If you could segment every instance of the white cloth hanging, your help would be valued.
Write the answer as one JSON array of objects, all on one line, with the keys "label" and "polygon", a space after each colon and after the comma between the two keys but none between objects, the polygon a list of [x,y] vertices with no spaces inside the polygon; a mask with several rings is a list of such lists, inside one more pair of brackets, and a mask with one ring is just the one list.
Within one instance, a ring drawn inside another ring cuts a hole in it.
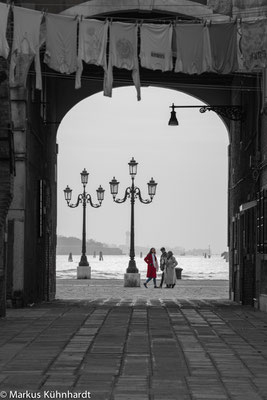
[{"label": "white cloth hanging", "polygon": [[62,16],[61,15],[47,14],[46,17],[46,49],[44,61],[49,67],[61,73],[70,74],[77,70],[77,28],[78,20],[77,18]]},{"label": "white cloth hanging", "polygon": [[83,69],[83,61],[88,64],[93,64],[104,67],[103,68],[106,74],[107,72],[107,65],[106,52],[107,42],[108,26],[108,22],[104,22],[95,20],[89,20],[83,19],[79,25],[79,35],[78,58],[78,68],[76,74],[76,79],[75,88],[81,88],[81,77]]},{"label": "white cloth hanging", "polygon": [[40,27],[43,16],[43,13],[38,11],[33,10],[15,6],[13,7],[14,23],[14,29],[12,49],[11,59],[10,66],[10,79],[11,83],[15,83],[15,70],[19,55],[25,55],[34,56],[35,61],[36,81],[36,88],[42,90],[42,82],[40,60],[39,50],[40,44],[39,38],[40,36]]},{"label": "white cloth hanging", "polygon": [[9,47],[6,36],[7,24],[10,7],[9,5],[2,3],[0,3],[0,56],[4,57],[5,59],[8,57],[9,53]]},{"label": "white cloth hanging", "polygon": [[267,25],[266,20],[259,20],[252,23],[250,22],[241,22],[241,32],[240,49],[242,57],[244,67],[248,70],[252,70],[256,68],[267,68]]},{"label": "white cloth hanging", "polygon": [[173,66],[172,53],[172,39],[173,29],[172,25],[156,24],[142,24],[140,27],[141,43],[140,56],[141,66],[149,69],[156,70],[167,71],[172,70]]},{"label": "white cloth hanging", "polygon": [[137,99],[140,100],[141,98],[140,89],[141,85],[140,82],[139,67],[137,53],[137,32],[138,26],[133,24],[127,23],[114,22],[110,24],[109,60],[108,71],[104,79],[104,95],[110,97],[112,96],[113,74],[113,67],[124,68],[128,70],[132,70],[132,75],[133,81],[137,91]]}]

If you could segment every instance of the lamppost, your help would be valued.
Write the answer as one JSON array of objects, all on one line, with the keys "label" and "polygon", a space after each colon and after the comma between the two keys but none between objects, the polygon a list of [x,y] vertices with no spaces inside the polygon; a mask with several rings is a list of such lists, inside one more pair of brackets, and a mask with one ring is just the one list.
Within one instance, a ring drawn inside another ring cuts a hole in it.
[{"label": "lamppost", "polygon": [[141,195],[141,192],[139,188],[135,186],[134,180],[137,173],[137,167],[138,163],[132,158],[130,162],[128,163],[129,167],[129,173],[131,177],[132,181],[131,186],[127,187],[125,191],[124,199],[115,199],[118,193],[118,189],[119,183],[114,177],[110,183],[110,190],[113,197],[114,202],[119,203],[124,203],[128,197],[130,198],[131,206],[131,216],[130,239],[130,257],[129,264],[124,277],[124,286],[140,286],[140,275],[138,270],[136,266],[135,257],[134,230],[134,209],[135,199],[139,197],[140,203],[147,204],[151,203],[156,192],[157,182],[156,184],[153,178],[148,182],[148,192],[150,199],[144,200]]},{"label": "lamppost", "polygon": [[96,208],[100,207],[104,198],[104,194],[105,190],[101,186],[96,190],[97,194],[97,197],[99,204],[93,204],[90,194],[86,193],[86,186],[88,182],[88,178],[89,174],[84,167],[84,170],[80,173],[81,177],[81,182],[83,186],[83,192],[78,195],[76,204],[72,204],[70,203],[72,195],[72,189],[70,189],[68,185],[64,191],[65,199],[69,208],[76,208],[81,202],[83,206],[83,217],[82,240],[82,253],[81,257],[77,271],[77,278],[91,278],[91,269],[88,262],[86,254],[86,206],[88,202],[92,206],[90,207]]},{"label": "lamppost", "polygon": [[235,105],[211,105],[207,106],[203,105],[190,105],[186,106],[174,105],[174,103],[168,107],[172,109],[170,118],[168,124],[170,126],[177,126],[179,125],[178,118],[177,120],[175,109],[178,108],[199,108],[200,113],[204,113],[207,111],[213,111],[220,115],[221,116],[229,119],[235,121],[240,121],[244,118],[244,113],[241,106]]}]

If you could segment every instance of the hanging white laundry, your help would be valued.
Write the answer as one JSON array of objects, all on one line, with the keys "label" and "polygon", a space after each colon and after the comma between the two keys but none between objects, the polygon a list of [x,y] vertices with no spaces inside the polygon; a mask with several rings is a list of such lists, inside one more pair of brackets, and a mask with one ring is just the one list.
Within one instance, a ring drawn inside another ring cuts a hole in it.
[{"label": "hanging white laundry", "polygon": [[173,66],[172,51],[172,39],[173,29],[172,25],[156,24],[142,24],[140,28],[141,39],[141,43],[140,56],[141,66],[149,69],[167,71],[172,70]]},{"label": "hanging white laundry", "polygon": [[177,25],[175,28],[177,52],[177,55],[175,67],[175,72],[181,72],[189,74],[200,74],[204,72],[210,72],[212,69],[212,63],[211,48],[208,28],[206,26],[198,24],[191,24],[185,25]]},{"label": "hanging white laundry", "polygon": [[252,70],[256,68],[267,68],[267,25],[266,20],[259,20],[252,23],[248,22],[241,22],[241,33],[240,48],[243,60],[244,66],[247,70]]},{"label": "hanging white laundry", "polygon": [[79,25],[79,36],[78,59],[78,67],[76,75],[76,81],[75,88],[81,88],[81,77],[83,69],[83,61],[89,64],[93,64],[104,67],[103,68],[106,74],[107,72],[107,67],[106,50],[107,44],[108,22],[104,22],[95,20],[89,20],[83,19]]},{"label": "hanging white laundry", "polygon": [[39,39],[40,33],[40,27],[43,16],[43,13],[38,11],[33,10],[14,6],[13,10],[14,20],[14,29],[12,50],[10,66],[10,80],[13,84],[15,80],[15,70],[19,55],[23,55],[34,56],[35,60],[36,82],[36,88],[42,90],[42,83],[39,51],[40,43]]},{"label": "hanging white laundry", "polygon": [[241,43],[242,35],[241,20],[237,20],[237,52],[238,66],[238,70],[241,71],[245,69],[244,63],[244,59],[243,55],[241,51]]},{"label": "hanging white laundry", "polygon": [[8,57],[9,51],[9,46],[6,37],[7,24],[10,7],[9,5],[2,3],[0,3],[0,56],[4,57],[5,59]]},{"label": "hanging white laundry", "polygon": [[47,14],[46,19],[46,49],[44,61],[49,67],[61,73],[70,74],[77,70],[77,28],[78,20],[77,18],[62,16],[61,15]]},{"label": "hanging white laundry", "polygon": [[137,32],[138,26],[133,24],[115,22],[110,24],[110,32],[109,55],[109,61],[108,72],[105,76],[104,81],[104,95],[110,97],[112,96],[113,74],[113,67],[124,68],[128,70],[132,70],[132,75],[133,81],[137,91],[137,99],[140,100],[141,99],[140,90],[140,82],[139,67],[137,53]]}]

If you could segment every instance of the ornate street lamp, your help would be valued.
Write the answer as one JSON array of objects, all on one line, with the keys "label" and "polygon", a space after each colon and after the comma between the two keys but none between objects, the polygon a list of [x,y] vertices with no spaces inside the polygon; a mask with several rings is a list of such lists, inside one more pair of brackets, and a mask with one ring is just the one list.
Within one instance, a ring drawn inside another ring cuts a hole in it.
[{"label": "ornate street lamp", "polygon": [[[81,202],[83,206],[83,218],[82,241],[82,253],[81,258],[79,263],[79,267],[89,267],[89,265],[86,254],[86,206],[88,202],[92,206],[90,207],[96,208],[100,207],[104,198],[104,194],[105,190],[101,186],[96,190],[97,194],[98,204],[93,204],[90,194],[86,193],[86,187],[88,180],[89,173],[84,169],[81,173],[81,182],[83,185],[83,191],[80,195],[79,193],[76,204],[71,204],[72,190],[68,185],[64,191],[65,198],[67,205],[71,208],[76,208]],[[82,275],[88,277],[83,271]],[[78,275],[79,278],[79,272]]]},{"label": "ornate street lamp", "polygon": [[[128,197],[130,198],[131,204],[131,218],[130,241],[130,258],[128,267],[125,275],[130,274],[138,274],[138,270],[136,266],[135,257],[134,234],[134,209],[135,199],[139,197],[140,203],[147,204],[151,203],[156,193],[157,184],[152,177],[148,184],[148,192],[150,199],[144,200],[141,195],[141,192],[139,188],[135,186],[134,181],[135,177],[137,173],[137,167],[138,163],[132,158],[130,162],[128,163],[129,167],[129,173],[131,177],[132,181],[131,186],[127,187],[125,191],[124,199],[116,199],[118,192],[119,182],[114,178],[109,182],[110,186],[110,190],[113,197],[114,202],[119,203],[124,203]],[[140,277],[138,278],[131,276],[129,283],[129,277],[125,276],[125,286],[140,286]]]},{"label": "ornate street lamp", "polygon": [[202,105],[198,106],[191,105],[185,106],[178,106],[173,104],[168,108],[171,108],[171,115],[168,124],[170,126],[177,126],[179,125],[178,118],[177,120],[175,109],[178,108],[199,108],[200,113],[204,113],[207,111],[213,111],[220,115],[221,116],[229,119],[235,121],[239,121],[243,119],[244,115],[241,106],[233,105],[212,105],[206,106]]}]

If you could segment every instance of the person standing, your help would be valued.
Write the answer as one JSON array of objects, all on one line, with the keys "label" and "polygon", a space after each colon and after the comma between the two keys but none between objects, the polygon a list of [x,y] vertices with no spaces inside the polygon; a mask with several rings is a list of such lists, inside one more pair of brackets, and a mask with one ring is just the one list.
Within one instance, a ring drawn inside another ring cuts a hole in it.
[{"label": "person standing", "polygon": [[155,248],[151,248],[149,252],[145,258],[144,257],[144,261],[147,263],[147,279],[144,285],[147,289],[147,283],[151,280],[153,279],[154,287],[155,288],[157,288],[156,281],[156,274],[158,269],[158,265]]},{"label": "person standing", "polygon": [[160,250],[162,253],[160,257],[160,269],[162,272],[160,287],[161,289],[164,281],[164,274],[166,262],[167,254],[166,250],[163,246]]},{"label": "person standing", "polygon": [[168,289],[169,288],[174,288],[174,287],[176,283],[176,279],[175,268],[178,264],[177,260],[176,259],[173,255],[172,251],[168,251],[166,260],[164,277],[165,283]]}]

